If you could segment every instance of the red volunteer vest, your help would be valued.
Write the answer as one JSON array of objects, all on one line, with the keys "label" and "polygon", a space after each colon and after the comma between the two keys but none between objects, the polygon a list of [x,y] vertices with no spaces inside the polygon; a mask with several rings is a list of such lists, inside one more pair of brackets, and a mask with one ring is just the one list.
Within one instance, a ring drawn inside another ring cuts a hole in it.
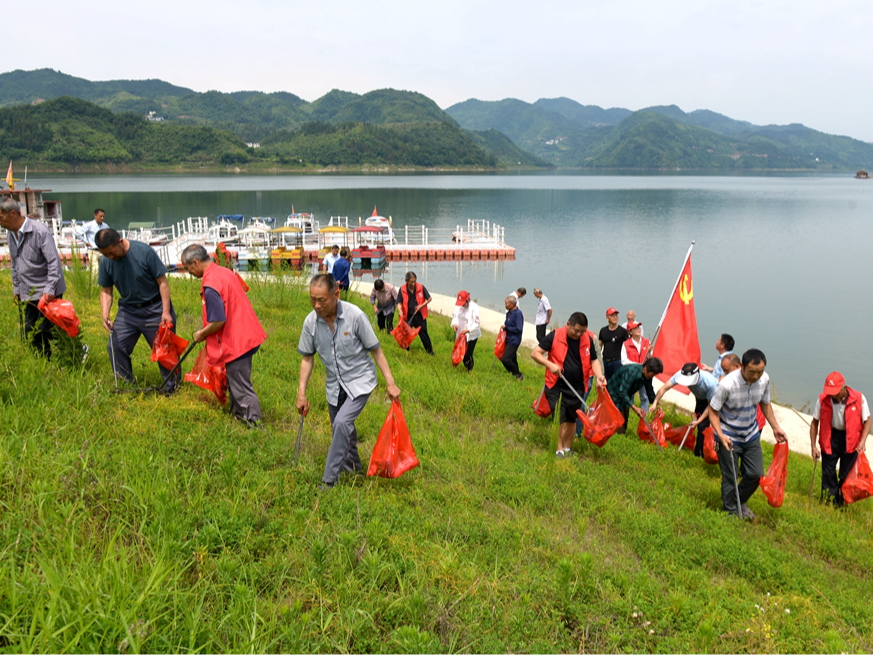
[{"label": "red volunteer vest", "polygon": [[[859,443],[862,425],[861,414],[861,393],[847,387],[848,393],[845,411],[846,445],[846,453],[854,453]],[[832,396],[823,393],[819,398],[821,405],[819,427],[819,441],[822,452],[832,454],[831,444],[832,424],[833,413]]]},{"label": "red volunteer vest", "polygon": [[[266,335],[234,271],[212,263],[203,274],[201,286],[201,297],[204,297],[204,288],[209,287],[215,290],[221,297],[225,307],[226,323],[220,330],[206,338],[207,362],[213,366],[223,364],[236,359],[260,344],[266,339]],[[204,299],[202,313],[203,325],[207,324],[206,304]]]},{"label": "red volunteer vest", "polygon": [[[562,367],[568,351],[567,326],[555,329],[552,347],[547,354],[548,361],[555,363]],[[591,374],[590,360],[591,334],[587,329],[579,340],[579,352],[583,373],[583,383],[586,383]],[[552,389],[561,377],[552,373],[546,368],[545,381],[546,388]]]},{"label": "red volunteer vest", "polygon": [[[408,298],[409,292],[406,284],[403,284],[400,289],[399,293],[401,297],[402,316],[407,323],[411,317],[407,316],[408,308]],[[415,295],[416,305],[419,305],[425,302],[422,284],[416,282],[415,287]],[[424,320],[428,318],[428,307],[424,306],[419,312]]]},{"label": "red volunteer vest", "polygon": [[631,338],[624,342],[625,349],[630,360],[634,363],[644,363],[645,359],[645,355],[648,350],[650,344],[649,340],[645,338],[641,338],[640,343],[640,348],[638,349],[634,340]]}]

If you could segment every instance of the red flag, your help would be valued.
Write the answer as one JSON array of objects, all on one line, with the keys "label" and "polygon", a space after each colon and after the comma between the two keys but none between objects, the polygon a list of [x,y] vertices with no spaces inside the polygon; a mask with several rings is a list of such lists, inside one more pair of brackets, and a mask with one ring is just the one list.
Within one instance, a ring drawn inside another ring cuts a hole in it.
[{"label": "red flag", "polygon": [[[659,325],[652,356],[662,359],[665,371],[657,377],[665,383],[687,362],[700,363],[701,355],[694,305],[694,290],[691,265],[691,248],[686,259],[670,300]],[[687,388],[676,386],[675,388],[688,393]]]}]

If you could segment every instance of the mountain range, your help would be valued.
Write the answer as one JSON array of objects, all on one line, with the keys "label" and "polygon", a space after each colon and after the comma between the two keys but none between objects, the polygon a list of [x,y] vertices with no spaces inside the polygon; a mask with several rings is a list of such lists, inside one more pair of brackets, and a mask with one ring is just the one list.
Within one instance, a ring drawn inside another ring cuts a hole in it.
[{"label": "mountain range", "polygon": [[[799,124],[759,126],[707,110],[685,112],[674,105],[649,107],[638,111],[581,104],[568,98],[541,99],[531,104],[514,98],[497,101],[468,100],[444,109],[419,92],[382,89],[361,95],[335,89],[310,103],[291,92],[198,92],[159,80],[122,80],[94,82],[49,69],[0,73],[0,152],[17,149],[16,156],[26,155],[28,139],[16,134],[14,124],[36,115],[41,103],[64,96],[78,98],[120,115],[147,115],[162,121],[151,128],[208,128],[214,130],[209,140],[216,149],[210,157],[217,163],[260,161],[286,165],[349,166],[388,165],[423,167],[545,167],[647,170],[828,170],[873,167],[873,145],[845,136],[829,135]],[[84,105],[66,105],[73,113],[64,119],[55,106],[52,139],[58,138],[58,127],[66,121],[77,125]],[[85,160],[79,147],[79,162],[96,161],[108,150],[85,145]],[[115,155],[126,161],[136,161],[146,152],[141,149],[116,149]],[[69,156],[62,147],[35,153],[43,159]],[[261,148],[246,150],[244,143],[260,142]],[[75,132],[87,141],[89,132],[76,128]]]}]

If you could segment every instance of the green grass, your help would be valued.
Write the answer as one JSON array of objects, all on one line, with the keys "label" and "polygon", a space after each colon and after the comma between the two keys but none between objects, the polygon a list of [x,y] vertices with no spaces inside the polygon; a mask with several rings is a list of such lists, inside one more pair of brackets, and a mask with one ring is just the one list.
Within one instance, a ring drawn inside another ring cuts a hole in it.
[{"label": "green grass", "polygon": [[[543,372],[523,352],[521,384],[491,362],[492,336],[482,337],[473,373],[451,367],[452,334],[442,316],[429,319],[437,356],[430,359],[417,341],[409,352],[400,352],[389,335],[382,337],[421,465],[397,480],[345,479],[329,493],[316,493],[330,439],[320,362],[311,381],[300,464],[291,466],[298,421],[293,405],[299,367],[296,343],[309,300],[290,274],[281,284],[254,279],[250,295],[269,336],[254,362],[254,384],[262,402],[267,430],[251,431],[227,417],[210,393],[188,384],[172,398],[115,395],[97,296],[81,298],[73,287],[67,295],[77,307],[92,354],[84,368],[62,368],[33,356],[19,341],[16,309],[10,301],[0,307],[0,529],[0,649],[5,651],[340,652],[866,652],[873,651],[872,504],[861,503],[839,513],[807,499],[812,461],[792,454],[784,506],[771,510],[759,491],[749,503],[760,518],[750,525],[720,513],[718,470],[695,458],[616,434],[602,450],[578,441],[570,460],[555,460],[556,424],[537,418],[529,407],[540,391]],[[188,337],[200,320],[198,282],[174,277],[171,286],[181,333]],[[389,406],[382,382],[358,422],[365,464]],[[136,377],[143,386],[159,383],[159,373],[141,342],[134,355]],[[0,275],[0,297],[11,295],[8,272]]]}]

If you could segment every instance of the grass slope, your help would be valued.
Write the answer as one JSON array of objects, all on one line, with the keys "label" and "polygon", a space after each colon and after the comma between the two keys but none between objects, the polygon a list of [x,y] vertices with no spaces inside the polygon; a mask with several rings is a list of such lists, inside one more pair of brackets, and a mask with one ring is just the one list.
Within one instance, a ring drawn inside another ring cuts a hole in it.
[{"label": "grass slope", "polygon": [[[445,318],[430,319],[437,357],[429,358],[416,343],[410,352],[399,351],[389,335],[381,336],[422,466],[396,480],[349,478],[329,493],[316,493],[330,439],[322,365],[317,363],[309,394],[314,407],[306,420],[300,464],[290,466],[298,421],[293,405],[299,361],[295,346],[309,300],[298,286],[253,281],[250,296],[270,337],[254,360],[254,380],[268,423],[265,431],[248,431],[226,416],[210,394],[188,384],[173,398],[114,395],[97,294],[85,273],[71,272],[68,279],[92,354],[83,371],[60,369],[31,355],[18,339],[16,311],[11,302],[0,303],[0,420],[4,426],[0,449],[0,549],[0,646],[4,651],[330,652],[870,652],[873,592],[871,584],[873,504],[865,502],[840,513],[807,501],[811,461],[791,455],[785,505],[771,510],[758,492],[749,503],[760,518],[750,525],[719,513],[718,471],[689,456],[616,434],[602,450],[577,441],[573,459],[557,461],[552,456],[557,426],[534,416],[529,406],[541,389],[541,373],[523,352],[521,384],[492,363],[492,337],[483,336],[473,374],[449,366],[452,333]],[[195,281],[170,280],[182,335],[199,325],[200,302]],[[357,423],[365,463],[388,407],[382,382]],[[143,384],[155,384],[159,375],[141,342],[135,354],[135,374]],[[1,274],[0,295],[10,298],[9,274]]]}]

